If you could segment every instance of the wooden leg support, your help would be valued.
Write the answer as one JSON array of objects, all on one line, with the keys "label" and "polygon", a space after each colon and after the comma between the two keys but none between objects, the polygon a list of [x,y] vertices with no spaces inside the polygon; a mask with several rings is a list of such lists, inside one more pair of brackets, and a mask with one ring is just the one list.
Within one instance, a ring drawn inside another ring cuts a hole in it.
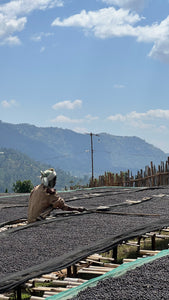
[{"label": "wooden leg support", "polygon": [[76,265],[73,265],[73,277],[76,277],[77,275],[77,269]]},{"label": "wooden leg support", "polygon": [[117,260],[117,252],[118,246],[115,246],[113,249],[113,255],[114,261],[116,264]]},{"label": "wooden leg support", "polygon": [[137,257],[139,255],[140,251],[140,245],[141,237],[139,236],[137,240],[138,240],[137,244],[138,242],[137,253]]},{"label": "wooden leg support", "polygon": [[68,268],[67,266],[67,277],[71,277],[72,276],[71,267],[70,265]]},{"label": "wooden leg support", "polygon": [[151,237],[152,243],[152,250],[155,250],[156,246],[155,239],[156,235],[155,234]]},{"label": "wooden leg support", "polygon": [[16,291],[17,295],[17,300],[21,300],[21,288],[22,287],[18,286]]}]

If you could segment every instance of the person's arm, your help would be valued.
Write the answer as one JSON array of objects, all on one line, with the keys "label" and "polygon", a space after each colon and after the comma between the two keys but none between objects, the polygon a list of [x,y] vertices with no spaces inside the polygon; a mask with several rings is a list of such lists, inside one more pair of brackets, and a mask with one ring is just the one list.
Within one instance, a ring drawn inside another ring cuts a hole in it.
[{"label": "person's arm", "polygon": [[83,207],[76,207],[68,206],[65,202],[63,198],[59,197],[58,197],[57,201],[53,203],[53,208],[58,208],[63,210],[64,211],[75,211],[82,212],[88,210]]},{"label": "person's arm", "polygon": [[54,209],[52,205],[51,204],[48,208],[43,211],[37,219],[38,220],[44,220],[47,216],[51,215],[50,214],[53,210]]},{"label": "person's arm", "polygon": [[88,210],[86,208],[82,207],[75,207],[69,206],[65,204],[64,205],[62,209],[62,210],[67,211],[75,211],[82,212]]}]

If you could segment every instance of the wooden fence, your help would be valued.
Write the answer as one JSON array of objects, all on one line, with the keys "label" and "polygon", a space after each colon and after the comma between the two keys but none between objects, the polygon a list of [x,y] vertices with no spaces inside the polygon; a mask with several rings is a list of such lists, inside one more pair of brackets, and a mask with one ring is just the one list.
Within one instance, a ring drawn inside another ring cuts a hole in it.
[{"label": "wooden fence", "polygon": [[101,176],[100,175],[98,179],[94,179],[92,186],[113,186],[134,187],[148,187],[165,185],[169,185],[169,156],[168,159],[165,163],[163,161],[156,169],[156,166],[151,161],[150,166],[146,166],[144,172],[141,168],[134,177],[132,174],[133,173],[128,170],[127,172],[122,172],[121,170],[120,174],[116,174],[109,172],[105,172],[105,174]]}]

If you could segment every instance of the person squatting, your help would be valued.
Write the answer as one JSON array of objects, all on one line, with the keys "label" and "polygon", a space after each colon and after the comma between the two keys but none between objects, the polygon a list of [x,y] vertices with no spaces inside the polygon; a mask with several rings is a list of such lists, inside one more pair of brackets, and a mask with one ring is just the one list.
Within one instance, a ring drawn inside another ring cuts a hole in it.
[{"label": "person squatting", "polygon": [[43,220],[48,216],[49,216],[51,211],[54,209],[61,209],[65,211],[75,211],[82,212],[86,210],[84,207],[75,207],[69,206],[65,203],[64,199],[59,196],[54,188],[55,184],[56,184],[57,176],[56,171],[52,168],[49,169],[43,172],[41,170],[41,184],[37,186],[34,187],[30,194],[28,208],[28,223],[30,223],[35,222],[39,220]]}]

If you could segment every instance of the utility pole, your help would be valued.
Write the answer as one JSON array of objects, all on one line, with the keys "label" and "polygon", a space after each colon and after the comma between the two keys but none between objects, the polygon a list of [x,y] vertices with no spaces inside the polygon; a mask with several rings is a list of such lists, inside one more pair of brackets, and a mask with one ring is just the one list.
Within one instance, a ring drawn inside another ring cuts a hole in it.
[{"label": "utility pole", "polygon": [[92,178],[91,176],[92,180],[92,185],[93,187],[94,173],[93,160],[93,133],[90,133],[91,141],[91,156],[92,170]]},{"label": "utility pole", "polygon": [[92,171],[92,175],[91,179],[92,185],[93,187],[94,177],[94,170],[93,155],[93,151],[94,153],[93,146],[93,135],[98,136],[100,135],[96,134],[90,133],[91,141],[91,157]]}]

